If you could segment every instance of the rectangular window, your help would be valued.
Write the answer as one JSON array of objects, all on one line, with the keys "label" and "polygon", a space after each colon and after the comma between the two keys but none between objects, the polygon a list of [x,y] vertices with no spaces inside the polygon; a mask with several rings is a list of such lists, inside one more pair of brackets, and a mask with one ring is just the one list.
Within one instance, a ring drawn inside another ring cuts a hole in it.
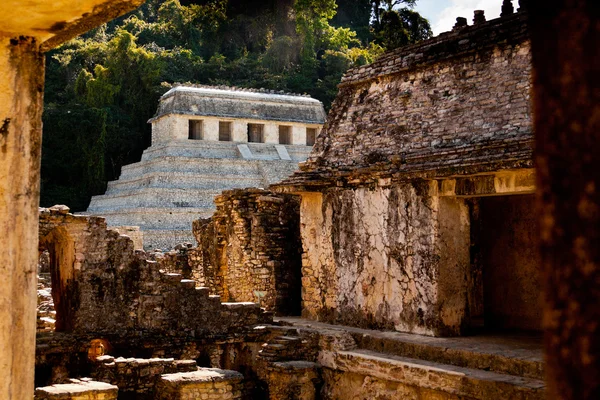
[{"label": "rectangular window", "polygon": [[306,131],[306,145],[309,146],[313,146],[315,143],[316,138],[317,134],[317,129],[315,128],[307,128]]},{"label": "rectangular window", "polygon": [[287,144],[287,145],[291,144],[291,126],[279,126],[279,143],[282,144]]},{"label": "rectangular window", "polygon": [[231,141],[231,127],[232,123],[230,122],[223,121],[219,121],[219,141]]},{"label": "rectangular window", "polygon": [[201,120],[189,120],[189,139],[192,140],[202,140],[203,138],[203,121]]},{"label": "rectangular window", "polygon": [[257,143],[263,143],[264,141],[263,130],[264,125],[262,124],[250,124],[249,122],[248,127],[248,142]]}]

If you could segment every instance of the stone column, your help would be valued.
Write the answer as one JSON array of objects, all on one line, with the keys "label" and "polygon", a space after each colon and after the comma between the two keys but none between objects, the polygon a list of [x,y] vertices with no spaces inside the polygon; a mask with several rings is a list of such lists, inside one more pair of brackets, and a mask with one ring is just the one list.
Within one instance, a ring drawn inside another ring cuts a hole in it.
[{"label": "stone column", "polygon": [[248,125],[247,121],[236,120],[232,122],[232,141],[237,142],[248,142]]},{"label": "stone column", "polygon": [[208,140],[217,141],[219,140],[219,123],[218,119],[208,118],[206,118],[204,122],[204,140]]},{"label": "stone column", "polygon": [[265,123],[264,128],[263,134],[264,136],[264,143],[278,144],[279,142],[279,135],[278,124],[274,123]]},{"label": "stone column", "polygon": [[13,400],[31,400],[33,391],[36,317],[36,279],[38,236],[38,218],[41,142],[41,118],[43,102],[44,68],[44,59],[35,40],[22,36],[17,38],[0,37],[0,233],[2,237],[2,250],[0,254],[0,369],[0,397]]},{"label": "stone column", "polygon": [[548,399],[572,399],[600,399],[600,132],[600,7],[597,0],[566,0],[560,1],[530,0],[525,4],[529,8],[532,45],[533,73],[534,124],[538,191],[537,196],[539,211],[542,259],[542,275],[545,282],[545,296],[544,319]]},{"label": "stone column", "polygon": [[305,126],[293,125],[292,128],[292,137],[291,144],[296,145],[306,145],[306,131],[307,127]]}]

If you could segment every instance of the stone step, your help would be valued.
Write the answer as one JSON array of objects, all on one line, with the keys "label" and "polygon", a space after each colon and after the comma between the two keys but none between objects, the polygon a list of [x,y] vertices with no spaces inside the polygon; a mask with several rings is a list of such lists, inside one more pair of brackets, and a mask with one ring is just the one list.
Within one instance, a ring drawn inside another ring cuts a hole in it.
[{"label": "stone step", "polygon": [[206,141],[200,141],[190,140],[188,141],[172,141],[167,143],[154,145],[145,150],[142,156],[142,160],[149,160],[161,157],[168,156],[204,158],[240,158],[236,145],[230,142],[225,143]]},{"label": "stone step", "polygon": [[[447,338],[431,337],[398,332],[380,331],[330,324],[292,317],[279,317],[278,321],[293,325],[297,329],[317,330],[321,332],[328,332],[332,335],[344,332],[352,338],[357,348],[404,357],[412,358],[469,368],[493,371],[499,373],[527,377],[540,380],[544,380],[544,368],[542,344],[541,336],[533,334],[491,334],[476,336]],[[282,329],[286,327],[276,327]]]},{"label": "stone step", "polygon": [[249,174],[258,173],[258,160],[230,159],[220,159],[198,158],[180,157],[168,156],[146,161],[142,161],[124,166],[122,167],[120,179],[140,176],[141,174],[156,172],[167,172],[171,173],[180,172],[190,172],[198,174],[207,174],[236,175],[244,176]]},{"label": "stone step", "polygon": [[197,189],[218,189],[223,190],[227,189],[251,187],[264,187],[265,183],[259,174],[246,174],[244,177],[238,174],[230,176],[222,174],[199,174],[195,172],[161,172],[145,173],[134,178],[132,177],[109,182],[107,189],[106,194],[111,194],[119,192],[119,191],[152,187],[157,188],[174,188]]},{"label": "stone step", "polygon": [[286,336],[281,336],[274,339],[273,338],[273,343],[284,345],[292,345],[300,341],[300,338],[296,337]]},{"label": "stone step", "polygon": [[410,386],[424,388],[458,397],[487,400],[493,399],[536,400],[545,398],[545,383],[541,380],[514,376],[476,369],[471,369],[416,359],[397,356],[365,350],[355,350],[351,351],[323,352],[318,359],[322,367],[369,376]]},{"label": "stone step", "polygon": [[124,190],[114,194],[109,194],[98,196],[93,196],[89,206],[87,212],[91,214],[96,214],[102,211],[113,209],[138,208],[142,207],[155,208],[205,208],[214,207],[214,198],[221,193],[221,190],[195,189],[160,188],[141,188],[143,189]]},{"label": "stone step", "polygon": [[214,211],[214,207],[210,207],[196,208],[190,207],[188,208],[141,208],[109,209],[96,212],[95,215],[101,216],[106,218],[107,223],[110,227],[129,226],[137,226],[144,231],[150,229],[180,229],[191,230],[192,222],[199,218],[206,218],[211,217]]},{"label": "stone step", "polygon": [[227,158],[232,159],[243,158],[238,149],[239,144],[246,146],[251,155],[252,159],[273,160],[279,160],[281,157],[276,146],[284,147],[292,159],[298,162],[306,160],[312,149],[312,146],[285,145],[262,143],[249,143],[206,141],[188,140],[156,144],[145,150],[142,156],[142,160],[150,160],[162,157],[169,156],[203,158]]}]

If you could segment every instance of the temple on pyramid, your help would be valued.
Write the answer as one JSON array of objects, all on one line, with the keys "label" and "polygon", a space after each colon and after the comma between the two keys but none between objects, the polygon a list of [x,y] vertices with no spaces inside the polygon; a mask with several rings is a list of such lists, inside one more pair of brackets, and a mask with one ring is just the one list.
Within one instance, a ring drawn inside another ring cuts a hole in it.
[{"label": "temple on pyramid", "polygon": [[210,216],[214,210],[213,198],[224,190],[236,188],[266,187],[285,178],[297,169],[298,163],[306,160],[326,118],[322,102],[307,96],[276,93],[272,91],[226,88],[177,86],[165,93],[160,99],[157,114],[148,122],[152,124],[152,145],[144,151],[140,162],[124,166],[118,180],[109,182],[106,193],[92,198],[87,214],[104,216],[111,227],[125,229],[130,226],[139,226],[143,237],[143,247],[166,249],[182,242],[192,242],[191,224],[194,219]]}]

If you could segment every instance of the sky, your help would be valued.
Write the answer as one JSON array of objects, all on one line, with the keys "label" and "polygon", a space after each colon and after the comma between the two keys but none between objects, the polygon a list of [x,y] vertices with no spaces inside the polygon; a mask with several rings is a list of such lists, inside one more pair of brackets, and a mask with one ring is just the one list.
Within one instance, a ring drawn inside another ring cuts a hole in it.
[{"label": "sky", "polygon": [[[498,18],[501,10],[502,0],[417,0],[415,8],[420,14],[429,20],[434,36],[443,32],[450,31],[455,23],[457,17],[466,17],[470,26],[472,23],[474,10],[485,10],[485,15],[487,20]],[[514,0],[513,3],[515,10],[518,8],[518,1]]]}]

